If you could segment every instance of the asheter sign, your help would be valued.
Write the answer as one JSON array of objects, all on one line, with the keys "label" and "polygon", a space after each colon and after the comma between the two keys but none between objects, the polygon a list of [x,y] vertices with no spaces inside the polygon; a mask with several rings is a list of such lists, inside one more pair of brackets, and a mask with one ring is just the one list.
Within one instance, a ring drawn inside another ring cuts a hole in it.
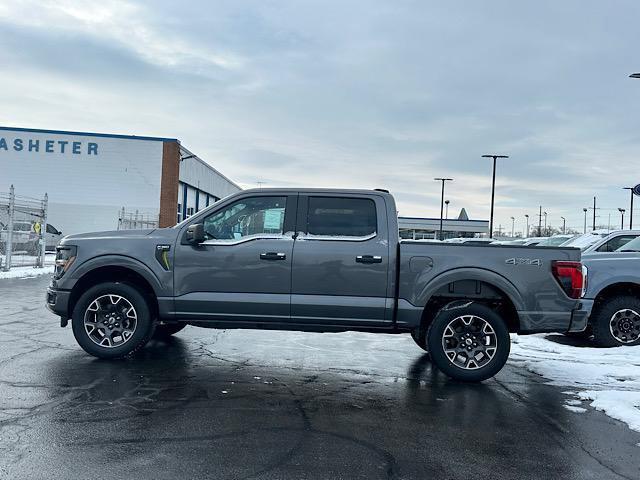
[{"label": "asheter sign", "polygon": [[0,154],[4,151],[27,152],[49,154],[54,153],[79,155],[83,154],[90,155],[99,155],[99,147],[98,143],[90,142],[61,140],[26,138],[18,138],[8,139],[0,136]]}]

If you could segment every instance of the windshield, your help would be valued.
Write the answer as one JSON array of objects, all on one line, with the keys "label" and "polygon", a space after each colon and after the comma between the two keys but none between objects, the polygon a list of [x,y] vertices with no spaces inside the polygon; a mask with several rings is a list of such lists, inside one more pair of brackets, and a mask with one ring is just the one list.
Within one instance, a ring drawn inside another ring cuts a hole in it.
[{"label": "windshield", "polygon": [[590,246],[594,244],[603,238],[607,234],[593,233],[588,233],[577,237],[570,241],[563,246],[572,247],[576,247],[584,250]]},{"label": "windshield", "polygon": [[614,251],[618,252],[623,252],[627,251],[632,252],[640,252],[640,237],[636,237],[636,238],[623,245]]}]

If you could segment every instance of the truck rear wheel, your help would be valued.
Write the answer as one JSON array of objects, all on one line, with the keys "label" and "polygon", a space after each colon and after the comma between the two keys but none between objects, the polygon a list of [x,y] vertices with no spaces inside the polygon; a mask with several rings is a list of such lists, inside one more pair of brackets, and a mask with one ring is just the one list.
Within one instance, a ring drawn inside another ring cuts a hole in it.
[{"label": "truck rear wheel", "polygon": [[486,306],[470,302],[462,302],[452,306],[445,306],[437,315],[431,324],[427,336],[427,344],[432,361],[443,373],[456,380],[472,382],[477,382],[490,378],[499,372],[507,361],[510,350],[510,337],[505,323],[498,314]]},{"label": "truck rear wheel", "polygon": [[141,293],[131,285],[115,282],[105,282],[92,287],[82,294],[75,306],[72,317],[72,327],[74,335],[79,345],[88,353],[94,356],[107,359],[122,358],[132,354],[144,346],[152,336],[155,327],[147,301]]},{"label": "truck rear wheel", "polygon": [[640,344],[640,299],[630,295],[621,295],[605,300],[592,315],[591,327],[593,331],[594,339],[594,343],[602,347],[623,346],[621,345],[631,346]]}]

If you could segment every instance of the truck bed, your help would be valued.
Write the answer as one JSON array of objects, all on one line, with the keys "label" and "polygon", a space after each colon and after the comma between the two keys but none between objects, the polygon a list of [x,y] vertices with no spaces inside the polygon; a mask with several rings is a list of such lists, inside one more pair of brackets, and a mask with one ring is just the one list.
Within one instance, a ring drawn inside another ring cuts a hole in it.
[{"label": "truck bed", "polygon": [[576,248],[511,246],[505,245],[472,245],[403,240],[399,246],[398,314],[401,322],[405,309],[409,311],[416,307],[423,309],[425,304],[434,297],[441,298],[464,296],[471,299],[475,296],[485,297],[489,294],[509,298],[517,314],[517,330],[522,333],[557,331],[570,324],[575,300],[568,297],[554,277],[552,271],[552,261],[580,261],[580,250]]}]

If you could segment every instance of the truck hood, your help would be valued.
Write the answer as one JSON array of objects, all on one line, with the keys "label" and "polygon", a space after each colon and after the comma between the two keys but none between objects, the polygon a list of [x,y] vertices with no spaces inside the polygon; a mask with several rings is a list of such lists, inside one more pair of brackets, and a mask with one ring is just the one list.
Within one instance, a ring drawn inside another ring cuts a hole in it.
[{"label": "truck hood", "polygon": [[142,229],[140,230],[125,230],[107,231],[83,233],[68,235],[63,238],[62,242],[66,242],[70,240],[75,240],[100,239],[111,238],[109,239],[138,237],[146,237],[158,229]]},{"label": "truck hood", "polygon": [[118,245],[127,245],[138,244],[141,242],[148,242],[173,243],[176,237],[179,233],[179,230],[171,228],[160,228],[156,229],[132,230],[109,231],[74,234],[66,236],[61,240],[60,245],[66,245],[83,244],[89,242],[97,242],[102,245],[106,244],[115,246]]}]

